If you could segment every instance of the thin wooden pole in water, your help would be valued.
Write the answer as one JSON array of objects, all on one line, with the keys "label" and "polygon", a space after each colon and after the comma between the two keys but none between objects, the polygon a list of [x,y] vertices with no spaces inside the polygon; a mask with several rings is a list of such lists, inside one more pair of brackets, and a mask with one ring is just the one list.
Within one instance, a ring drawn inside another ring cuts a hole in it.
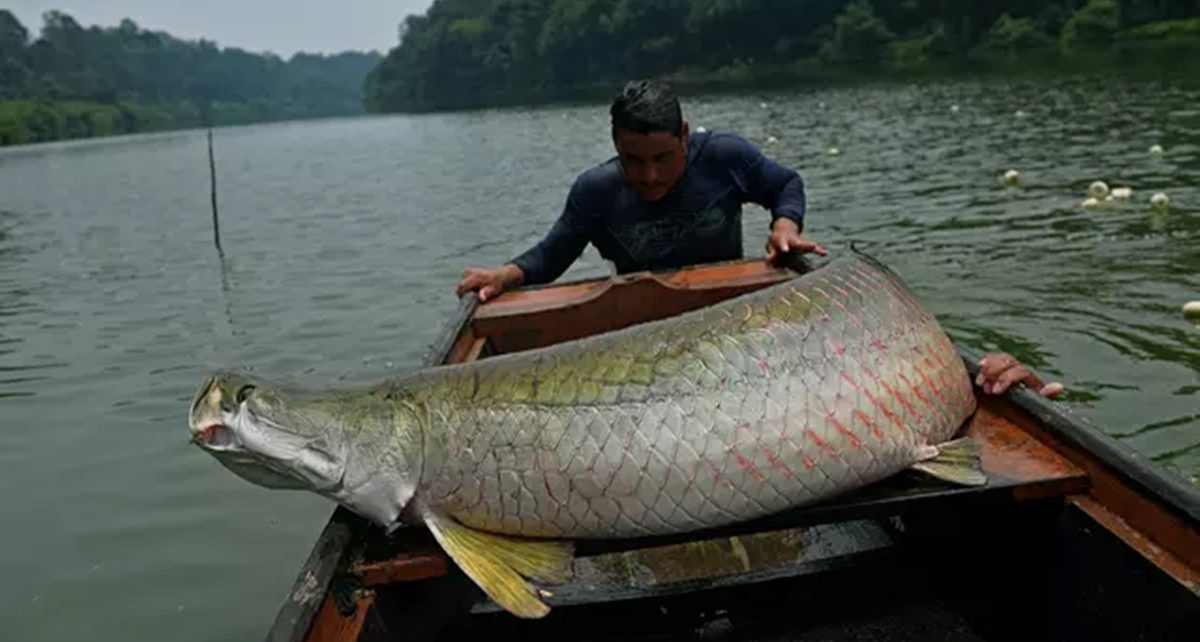
[{"label": "thin wooden pole in water", "polygon": [[213,228],[214,232],[214,241],[219,253],[223,254],[220,241],[217,198],[217,192],[215,170],[215,162],[213,148],[213,142],[212,131],[210,127],[207,134],[208,153],[210,169],[211,197]]}]

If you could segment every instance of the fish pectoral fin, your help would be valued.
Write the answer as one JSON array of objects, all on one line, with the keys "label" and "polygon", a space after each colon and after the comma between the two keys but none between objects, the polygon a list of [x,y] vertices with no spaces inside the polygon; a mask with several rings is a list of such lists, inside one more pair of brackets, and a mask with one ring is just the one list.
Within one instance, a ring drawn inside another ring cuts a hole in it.
[{"label": "fish pectoral fin", "polygon": [[919,455],[925,459],[915,464],[911,468],[941,480],[967,486],[977,486],[986,485],[988,480],[983,470],[977,446],[972,438],[965,437],[934,446],[923,447]]},{"label": "fish pectoral fin", "polygon": [[426,524],[437,541],[461,569],[497,604],[514,615],[525,618],[541,618],[549,612],[549,607],[539,599],[538,593],[524,578],[546,583],[563,583],[571,578],[573,548],[569,542],[522,540],[474,530],[447,517],[434,514],[425,516]]}]

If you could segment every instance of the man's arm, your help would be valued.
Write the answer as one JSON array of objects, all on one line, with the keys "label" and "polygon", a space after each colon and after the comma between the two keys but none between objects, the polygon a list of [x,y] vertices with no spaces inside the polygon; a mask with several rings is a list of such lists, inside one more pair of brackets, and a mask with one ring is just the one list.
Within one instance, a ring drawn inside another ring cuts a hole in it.
[{"label": "man's arm", "polygon": [[457,295],[461,296],[469,291],[478,290],[480,302],[484,302],[516,285],[548,283],[559,277],[582,252],[589,240],[586,219],[581,207],[582,201],[578,182],[570,190],[564,210],[545,238],[537,244],[510,262],[496,269],[467,268],[456,288]]},{"label": "man's arm", "polygon": [[547,235],[537,244],[511,261],[522,273],[524,284],[539,284],[550,283],[562,275],[581,254],[589,240],[580,187],[578,181],[570,190],[562,213]]},{"label": "man's arm", "polygon": [[745,201],[757,203],[770,211],[772,215],[770,233],[766,245],[767,262],[774,262],[779,254],[814,252],[823,256],[827,251],[818,244],[802,238],[806,210],[806,198],[803,181],[798,172],[787,168],[768,158],[749,142],[739,136],[725,135],[719,143],[719,151]]},{"label": "man's arm", "polygon": [[725,157],[735,180],[746,200],[760,205],[772,212],[772,228],[780,217],[791,220],[799,231],[803,231],[806,208],[806,197],[803,179],[797,171],[787,168],[767,157],[756,147],[741,137],[729,135],[721,144],[726,147]]}]

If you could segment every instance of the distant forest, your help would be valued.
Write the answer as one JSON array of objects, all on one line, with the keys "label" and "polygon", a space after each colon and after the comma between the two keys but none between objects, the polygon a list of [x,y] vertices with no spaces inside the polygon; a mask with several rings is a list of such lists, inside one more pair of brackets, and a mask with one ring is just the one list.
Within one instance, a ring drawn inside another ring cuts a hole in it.
[{"label": "distant forest", "polygon": [[46,13],[40,35],[35,38],[10,11],[0,9],[0,145],[200,126],[238,124],[274,120],[364,113],[363,80],[382,57],[377,53],[347,52],[334,55],[297,54],[288,59],[231,48],[220,48],[210,40],[184,41],[163,32],[146,30],[127,18],[116,27],[81,26],[71,16],[55,11]]},{"label": "distant forest", "polygon": [[1084,58],[1088,53],[1197,46],[1200,42],[1200,0],[435,0],[425,15],[409,16],[401,26],[401,42],[368,77],[367,102],[371,111],[413,111],[493,105],[571,97],[594,88],[611,88],[615,82],[628,77],[665,76],[681,82],[754,83],[770,76],[875,73],[943,66],[948,62],[1002,62],[1024,57]]},{"label": "distant forest", "polygon": [[399,27],[399,44],[384,57],[374,52],[347,52],[334,55],[297,54],[288,59],[144,29],[128,18],[114,27],[83,27],[64,12],[49,11],[36,38],[9,10],[0,9],[0,145],[158,130],[376,112],[421,111],[537,102],[610,92],[620,79],[664,75],[682,85],[756,86],[768,80],[889,73],[982,61],[1025,61],[1047,56],[1063,59],[1131,50],[1186,51],[1173,60],[1200,60],[1200,0],[436,0],[423,15],[409,16]]}]

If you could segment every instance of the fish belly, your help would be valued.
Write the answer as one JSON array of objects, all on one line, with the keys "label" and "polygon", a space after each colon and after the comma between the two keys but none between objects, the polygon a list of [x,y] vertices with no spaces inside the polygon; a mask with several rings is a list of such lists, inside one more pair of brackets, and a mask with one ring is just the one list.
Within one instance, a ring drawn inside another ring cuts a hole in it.
[{"label": "fish belly", "polygon": [[524,536],[578,538],[621,538],[697,530],[747,520],[828,498],[893,475],[915,463],[922,446],[950,440],[975,407],[967,372],[950,339],[895,274],[871,260],[854,255],[782,284],[669,320],[651,323],[567,345],[489,359],[441,371],[416,392],[430,414],[426,432],[428,469],[419,492],[424,502],[477,529]]}]

